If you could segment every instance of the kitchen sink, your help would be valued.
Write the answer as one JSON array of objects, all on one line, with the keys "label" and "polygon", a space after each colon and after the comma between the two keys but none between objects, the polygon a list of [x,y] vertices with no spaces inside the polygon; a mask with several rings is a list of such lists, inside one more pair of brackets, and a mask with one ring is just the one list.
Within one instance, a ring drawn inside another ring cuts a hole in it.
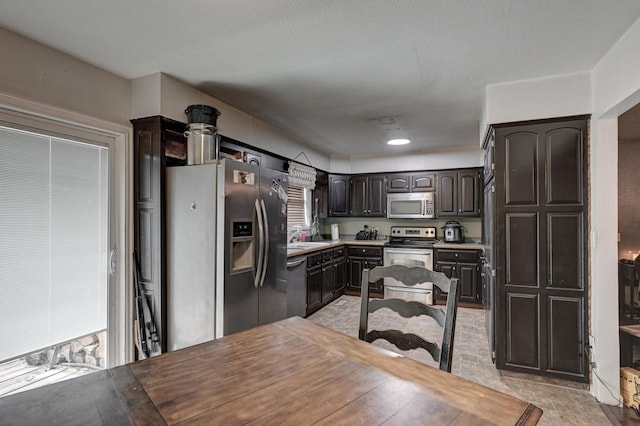
[{"label": "kitchen sink", "polygon": [[290,243],[287,245],[287,249],[307,249],[320,247],[329,245],[332,243],[328,242],[297,242],[295,243]]}]

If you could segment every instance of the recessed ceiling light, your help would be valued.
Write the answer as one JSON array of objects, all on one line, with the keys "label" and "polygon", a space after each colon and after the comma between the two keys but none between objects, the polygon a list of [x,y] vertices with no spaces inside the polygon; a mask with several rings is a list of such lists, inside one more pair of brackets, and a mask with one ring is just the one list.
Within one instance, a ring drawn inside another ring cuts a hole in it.
[{"label": "recessed ceiling light", "polygon": [[408,139],[392,139],[387,141],[387,144],[392,145],[405,145],[410,143],[410,140]]}]

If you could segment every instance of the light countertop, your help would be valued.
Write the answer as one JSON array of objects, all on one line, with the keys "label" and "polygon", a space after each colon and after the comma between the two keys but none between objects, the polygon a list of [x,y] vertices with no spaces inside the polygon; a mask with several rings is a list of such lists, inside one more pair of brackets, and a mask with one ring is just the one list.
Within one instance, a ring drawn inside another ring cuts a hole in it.
[{"label": "light countertop", "polygon": [[287,251],[287,257],[291,257],[311,253],[317,251],[339,247],[345,245],[362,245],[383,247],[387,240],[380,239],[374,240],[356,240],[354,236],[344,235],[338,240],[327,240],[319,241],[327,244],[312,247],[302,248],[289,248]]},{"label": "light countertop", "polygon": [[[354,235],[346,235],[337,240],[327,240],[319,241],[327,244],[324,244],[311,247],[299,248],[289,248],[287,251],[287,257],[291,257],[308,254],[317,251],[339,247],[345,245],[360,245],[384,247],[388,240],[381,239],[373,240],[356,240]],[[452,249],[473,249],[482,250],[486,247],[479,242],[471,241],[467,241],[463,243],[451,243],[439,242],[434,244],[435,249],[441,248]]]}]

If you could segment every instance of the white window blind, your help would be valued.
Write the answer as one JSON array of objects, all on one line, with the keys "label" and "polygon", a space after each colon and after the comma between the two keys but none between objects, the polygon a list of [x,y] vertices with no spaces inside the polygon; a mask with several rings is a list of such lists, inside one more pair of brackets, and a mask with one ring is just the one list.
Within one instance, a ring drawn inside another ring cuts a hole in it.
[{"label": "white window blind", "polygon": [[106,329],[107,325],[108,173],[108,148],[0,126],[0,341],[0,360],[14,357],[88,334]]},{"label": "white window blind", "polygon": [[309,216],[307,204],[308,190],[301,188],[289,186],[287,192],[288,197],[287,212],[287,227],[299,226],[304,227],[309,226]]}]

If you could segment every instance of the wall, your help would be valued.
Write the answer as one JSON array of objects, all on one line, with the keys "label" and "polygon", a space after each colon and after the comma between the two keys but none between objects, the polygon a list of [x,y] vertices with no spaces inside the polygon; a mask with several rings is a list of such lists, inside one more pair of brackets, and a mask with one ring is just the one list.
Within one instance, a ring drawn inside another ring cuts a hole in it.
[{"label": "wall", "polygon": [[618,196],[617,187],[618,169],[617,116],[640,102],[640,56],[637,48],[640,44],[640,20],[633,25],[592,70],[592,86],[593,114],[591,138],[591,245],[592,287],[591,304],[594,357],[598,370],[598,375],[602,380],[593,380],[592,390],[600,401],[612,404],[618,403],[608,392],[619,395],[619,356],[617,302],[617,238]]},{"label": "wall", "polygon": [[352,156],[347,159],[340,157],[331,157],[331,171],[335,173],[356,173],[387,172],[414,170],[434,170],[451,168],[478,167],[483,166],[483,153],[480,147],[466,147],[446,150],[434,150],[382,156]]},{"label": "wall", "polygon": [[220,134],[268,151],[290,158],[294,158],[303,150],[313,166],[327,171],[330,167],[329,156],[321,153],[305,145],[278,129],[214,98],[170,76],[160,73],[150,75],[131,80],[131,118],[138,118],[155,115],[162,115],[179,121],[186,122],[187,118],[184,111],[187,106],[195,104],[203,104],[211,106],[219,110],[221,114],[217,123]]},{"label": "wall", "polygon": [[590,73],[586,72],[529,80],[491,85],[487,86],[487,98],[485,118],[489,124],[507,123],[528,120],[587,114],[591,114],[591,82]]},{"label": "wall", "polygon": [[129,84],[127,80],[72,57],[0,28],[0,50],[3,54],[3,61],[0,70],[0,92],[20,98],[56,107],[64,110],[76,112],[116,124],[129,126]]}]

